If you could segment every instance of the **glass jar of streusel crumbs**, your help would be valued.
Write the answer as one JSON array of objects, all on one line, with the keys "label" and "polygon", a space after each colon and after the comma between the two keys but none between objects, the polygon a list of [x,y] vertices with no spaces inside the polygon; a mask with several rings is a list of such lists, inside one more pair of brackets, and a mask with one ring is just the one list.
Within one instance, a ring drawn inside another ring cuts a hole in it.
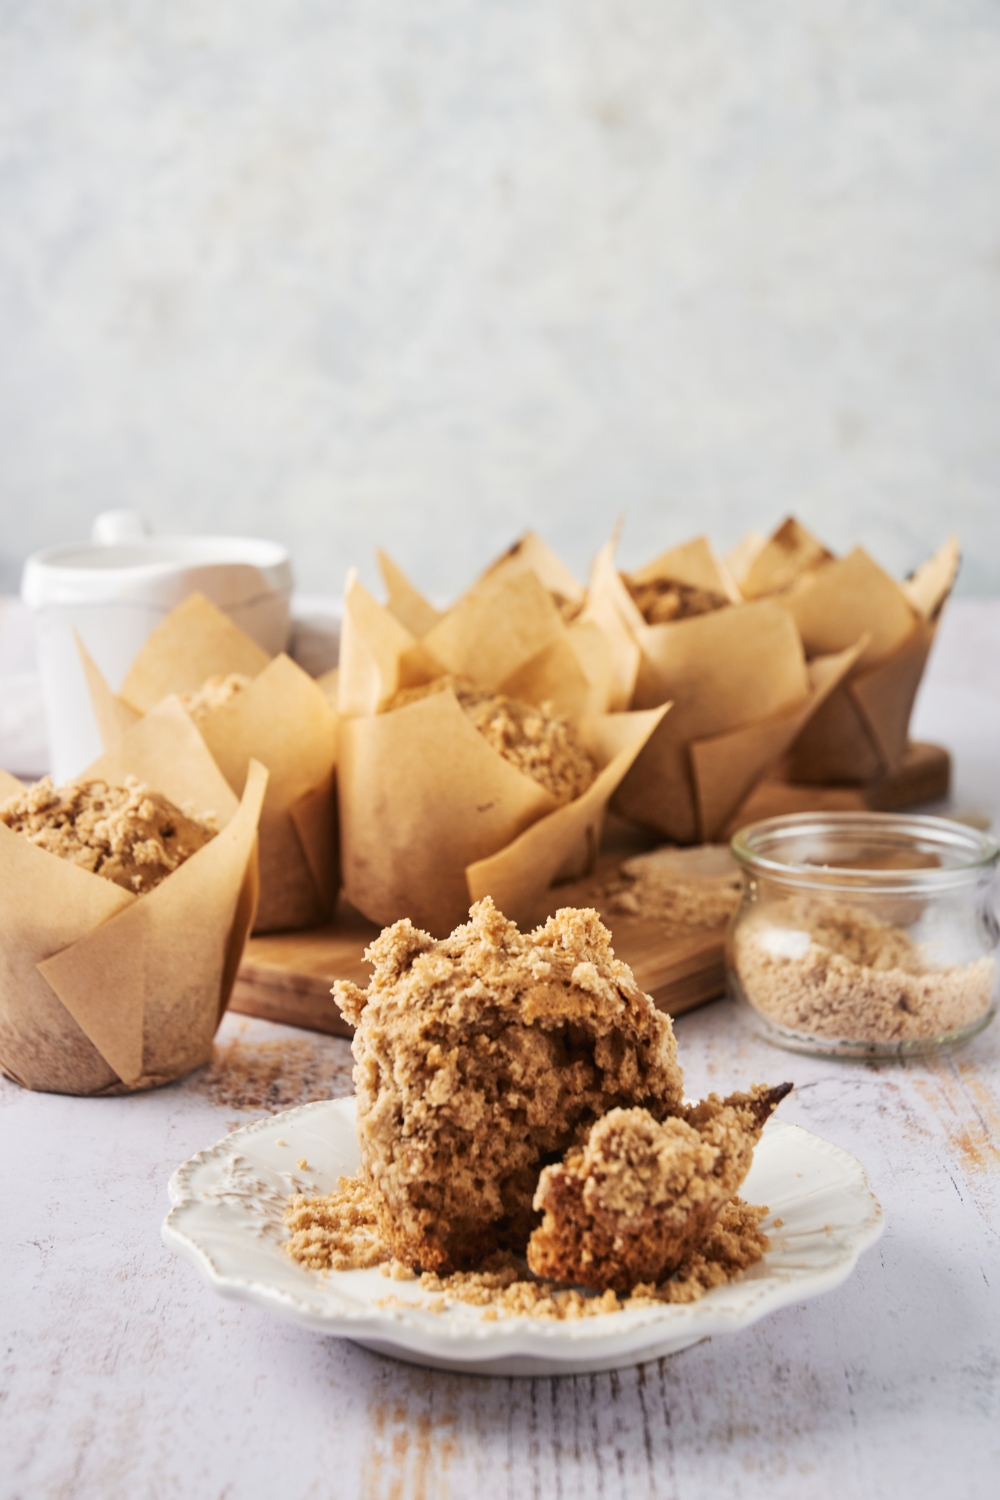
[{"label": "glass jar of streusel crumbs", "polygon": [[958,823],[926,816],[843,812],[776,817],[746,827],[732,840],[732,850],[743,871],[744,891],[726,941],[729,987],[756,1028],[769,1039],[792,1050],[857,1057],[896,1057],[937,1051],[970,1037],[987,1025],[997,1009],[999,930],[992,891],[1000,847],[990,836]]}]

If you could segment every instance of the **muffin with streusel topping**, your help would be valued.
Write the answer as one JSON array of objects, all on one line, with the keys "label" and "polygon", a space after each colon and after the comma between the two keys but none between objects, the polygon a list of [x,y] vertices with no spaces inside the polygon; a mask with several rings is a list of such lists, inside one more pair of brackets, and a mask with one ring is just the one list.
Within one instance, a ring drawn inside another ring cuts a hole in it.
[{"label": "muffin with streusel topping", "polygon": [[358,1131],[362,1168],[371,1189],[381,1236],[397,1259],[426,1270],[445,1271],[475,1264],[500,1245],[523,1251],[537,1218],[531,1203],[541,1168],[584,1139],[594,1122],[614,1107],[642,1106],[657,1120],[681,1109],[682,1079],[671,1022],[639,988],[628,966],[615,958],[608,933],[595,911],[564,908],[532,933],[522,933],[486,897],[471,909],[469,921],[438,942],[405,919],[386,929],[367,951],[375,970],[367,990],[339,981],[333,991],[346,1016],[357,1028],[354,1044]]}]

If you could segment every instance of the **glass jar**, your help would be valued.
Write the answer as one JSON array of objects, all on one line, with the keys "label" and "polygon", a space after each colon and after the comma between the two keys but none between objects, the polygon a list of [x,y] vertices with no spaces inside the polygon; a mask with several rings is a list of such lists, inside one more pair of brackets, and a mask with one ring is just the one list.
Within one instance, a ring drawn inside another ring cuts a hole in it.
[{"label": "glass jar", "polygon": [[729,988],[759,1031],[777,1044],[799,1051],[857,1057],[893,1057],[933,1052],[968,1038],[986,1026],[997,1009],[999,928],[993,904],[993,883],[1000,847],[992,837],[958,823],[927,816],[845,812],[780,816],[748,826],[733,838],[732,850],[744,873],[744,893],[726,940]]}]

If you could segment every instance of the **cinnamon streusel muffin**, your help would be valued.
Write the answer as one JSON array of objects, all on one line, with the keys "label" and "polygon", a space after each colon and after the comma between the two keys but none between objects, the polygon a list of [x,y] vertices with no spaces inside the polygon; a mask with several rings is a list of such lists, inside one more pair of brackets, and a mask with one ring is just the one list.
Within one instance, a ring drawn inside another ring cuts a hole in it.
[{"label": "cinnamon streusel muffin", "polygon": [[357,1124],[362,1168],[372,1191],[380,1234],[396,1259],[427,1270],[446,1271],[475,1264],[500,1245],[523,1250],[536,1220],[531,1203],[541,1167],[584,1138],[596,1118],[619,1106],[642,1106],[657,1120],[681,1109],[681,1076],[671,1022],[638,987],[628,966],[615,959],[608,934],[594,910],[562,909],[542,927],[524,935],[485,898],[471,909],[469,922],[438,942],[405,919],[386,929],[366,952],[375,969],[367,991],[342,980],[333,989],[347,1019],[358,1027],[354,1041]]},{"label": "cinnamon streusel muffin", "polygon": [[72,782],[56,788],[48,776],[0,805],[0,822],[42,848],[138,894],[149,892],[217,833],[210,814],[197,819],[131,777],[126,778],[124,787],[109,786],[101,780]]},{"label": "cinnamon streusel muffin", "polygon": [[445,675],[421,686],[401,690],[392,698],[384,711],[391,711],[438,692],[451,690],[466,715],[495,751],[524,774],[539,782],[561,805],[573,801],[589,787],[596,775],[596,767],[584,747],[574,724],[566,717],[496,692],[480,689],[468,680]]},{"label": "cinnamon streusel muffin", "polygon": [[640,1283],[662,1283],[703,1240],[745,1177],[764,1123],[792,1085],[770,1089],[762,1086],[721,1099],[716,1094],[660,1124],[645,1108],[614,1109],[594,1124],[583,1146],[570,1149],[561,1163],[544,1168],[533,1205],[544,1212],[543,1222],[532,1234],[526,1255],[534,1274],[599,1289],[629,1290]]}]

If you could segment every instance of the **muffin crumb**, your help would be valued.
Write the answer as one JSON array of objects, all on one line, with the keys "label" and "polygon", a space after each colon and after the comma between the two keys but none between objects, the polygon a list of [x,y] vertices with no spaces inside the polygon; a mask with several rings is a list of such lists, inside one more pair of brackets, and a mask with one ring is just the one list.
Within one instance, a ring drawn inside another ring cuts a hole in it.
[{"label": "muffin crumb", "polygon": [[299,1264],[314,1270],[343,1270],[373,1267],[389,1259],[378,1234],[376,1216],[369,1191],[360,1173],[351,1178],[341,1176],[333,1193],[319,1197],[297,1194],[290,1197],[283,1221],[291,1235],[285,1245],[286,1253]]},{"label": "muffin crumb", "polygon": [[[682,1304],[700,1300],[707,1292],[732,1280],[758,1262],[771,1246],[760,1225],[768,1210],[735,1198],[725,1204],[706,1238],[683,1260],[671,1278],[659,1284],[639,1283],[624,1297],[609,1289],[598,1293],[535,1277],[511,1251],[495,1252],[476,1269],[443,1275],[427,1271],[418,1277],[423,1297],[411,1299],[389,1294],[374,1305],[442,1313],[458,1303],[480,1309],[484,1322],[522,1316],[549,1321],[569,1321],[658,1304]],[[284,1219],[291,1233],[284,1250],[300,1265],[318,1271],[378,1268],[387,1280],[416,1280],[414,1270],[394,1258],[378,1237],[375,1213],[360,1174],[352,1179],[341,1178],[337,1192],[321,1198],[292,1197]]]},{"label": "muffin crumb", "polygon": [[664,935],[680,935],[726,925],[738,907],[742,892],[742,875],[724,847],[708,864],[707,870],[696,873],[689,863],[678,863],[676,850],[669,846],[627,859],[604,885],[600,901],[613,914],[632,916],[657,922]]}]

